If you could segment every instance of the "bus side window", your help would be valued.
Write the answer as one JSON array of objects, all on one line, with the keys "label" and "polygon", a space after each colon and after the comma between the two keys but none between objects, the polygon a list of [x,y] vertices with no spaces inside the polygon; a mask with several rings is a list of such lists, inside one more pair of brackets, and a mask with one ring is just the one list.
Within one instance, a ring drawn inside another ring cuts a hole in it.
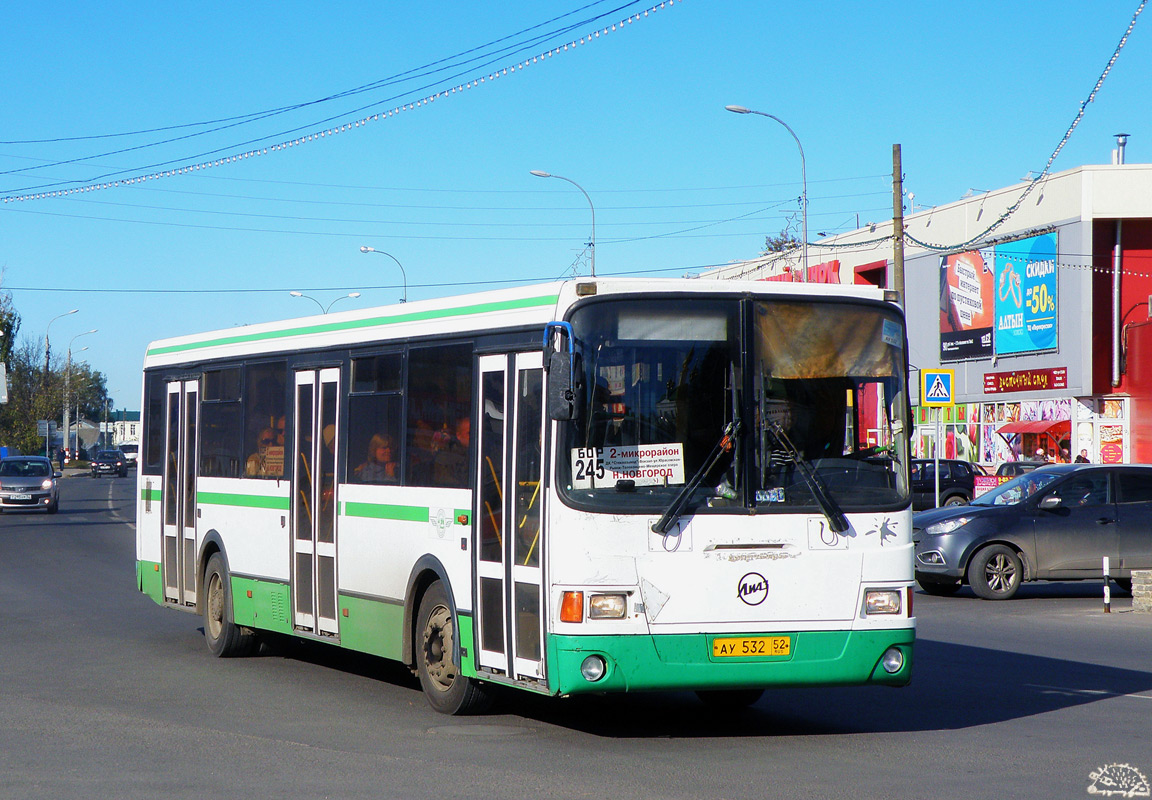
[{"label": "bus side window", "polygon": [[352,376],[347,429],[347,445],[344,456],[346,480],[352,483],[393,484],[400,483],[403,477],[402,448],[404,354],[399,352],[352,358]]},{"label": "bus side window", "polygon": [[287,367],[285,362],[250,365],[246,370],[244,449],[246,457],[244,465],[244,477],[281,478],[286,474],[285,448],[287,399],[286,395]]},{"label": "bus side window", "polygon": [[407,449],[405,454],[406,466],[406,482],[410,484],[462,489],[468,485],[468,476],[473,366],[473,357],[471,344],[412,349],[409,354],[408,388],[409,392]]}]

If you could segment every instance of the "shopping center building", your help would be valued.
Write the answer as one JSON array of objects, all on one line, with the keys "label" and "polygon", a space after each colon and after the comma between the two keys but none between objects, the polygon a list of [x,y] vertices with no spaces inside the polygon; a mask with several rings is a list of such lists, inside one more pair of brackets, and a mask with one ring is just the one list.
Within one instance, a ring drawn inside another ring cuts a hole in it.
[{"label": "shopping center building", "polygon": [[[1040,449],[1053,461],[1084,454],[1092,463],[1152,462],[1152,165],[1124,164],[1122,148],[1109,165],[1084,166],[904,216],[904,288],[915,421],[914,448],[916,455],[961,458],[989,465],[1033,456]],[[808,244],[805,271],[800,249],[727,266],[705,277],[841,283],[869,283],[894,289],[892,220]],[[943,409],[942,425],[937,427],[935,410],[919,406],[919,370],[954,370],[953,407]]]}]

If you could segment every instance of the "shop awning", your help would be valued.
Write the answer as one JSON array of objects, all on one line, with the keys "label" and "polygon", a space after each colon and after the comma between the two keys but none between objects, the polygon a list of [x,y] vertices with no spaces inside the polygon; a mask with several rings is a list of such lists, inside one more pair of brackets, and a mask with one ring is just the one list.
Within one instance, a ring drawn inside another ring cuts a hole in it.
[{"label": "shop awning", "polygon": [[1070,431],[1070,422],[1066,420],[1039,420],[1037,421],[1017,421],[1004,424],[997,431],[1000,435],[1011,434],[1039,434],[1048,433],[1054,436],[1067,435]]}]

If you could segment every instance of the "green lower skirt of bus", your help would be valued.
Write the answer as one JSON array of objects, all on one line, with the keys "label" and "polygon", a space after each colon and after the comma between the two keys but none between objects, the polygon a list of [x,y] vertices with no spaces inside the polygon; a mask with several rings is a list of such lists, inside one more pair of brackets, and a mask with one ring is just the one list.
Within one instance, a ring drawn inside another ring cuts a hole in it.
[{"label": "green lower skirt of bus", "polygon": [[137,561],[136,565],[137,579],[137,587],[144,594],[159,604],[163,604],[163,581],[160,564],[156,562],[144,561]]},{"label": "green lower skirt of bus", "polygon": [[549,638],[549,688],[559,694],[656,690],[707,690],[876,684],[902,687],[910,681],[915,631],[910,629],[855,631],[809,631],[739,635],[576,636],[556,635]]}]

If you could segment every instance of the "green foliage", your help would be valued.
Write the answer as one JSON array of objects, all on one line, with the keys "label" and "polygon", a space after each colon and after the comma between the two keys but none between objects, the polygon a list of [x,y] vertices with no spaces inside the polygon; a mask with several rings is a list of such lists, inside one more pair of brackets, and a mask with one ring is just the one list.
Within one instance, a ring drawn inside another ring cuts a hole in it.
[{"label": "green foliage", "polygon": [[[44,453],[46,441],[37,434],[37,420],[53,420],[61,425],[64,399],[64,362],[54,357],[45,373],[43,343],[39,338],[16,341],[21,320],[13,305],[10,293],[0,291],[0,360],[6,364],[9,403],[0,405],[0,445],[14,448],[23,453]],[[78,398],[82,415],[94,420],[103,418],[106,387],[106,377],[83,362],[73,362],[69,374],[69,393],[73,415]]]}]

